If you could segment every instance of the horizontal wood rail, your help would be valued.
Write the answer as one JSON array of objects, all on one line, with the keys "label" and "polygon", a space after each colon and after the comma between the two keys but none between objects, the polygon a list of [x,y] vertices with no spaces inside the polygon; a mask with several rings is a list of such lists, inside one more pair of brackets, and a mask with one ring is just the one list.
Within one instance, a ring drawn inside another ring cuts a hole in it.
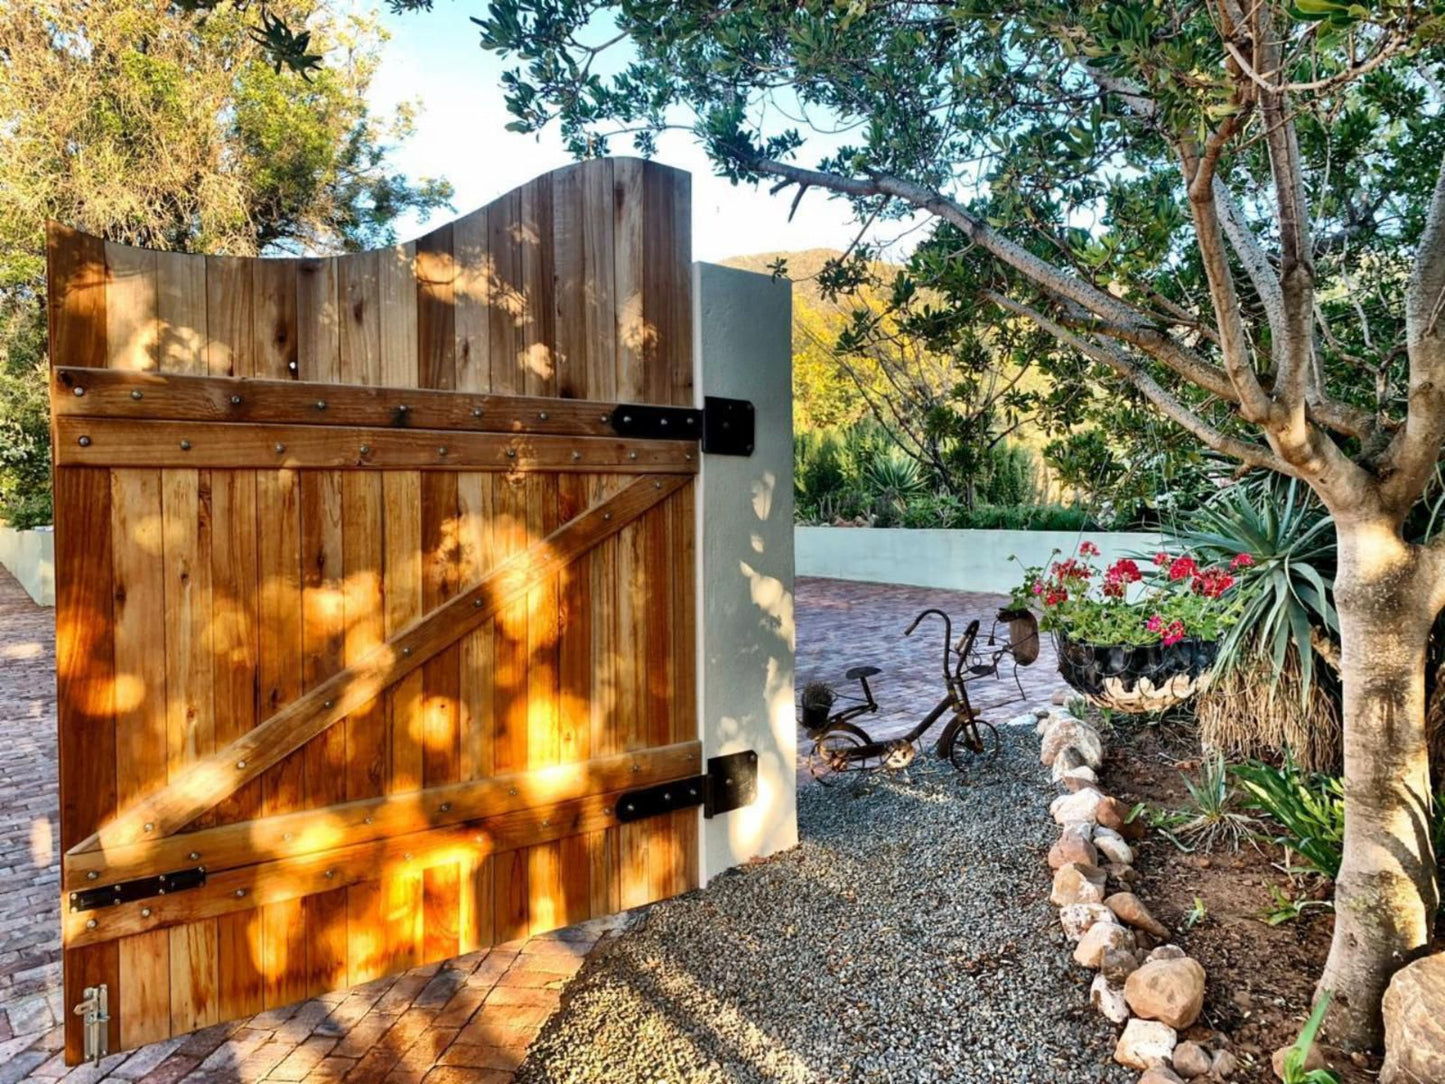
[{"label": "horizontal wood rail", "polygon": [[618,826],[615,805],[623,790],[510,813],[462,826],[445,827],[338,848],[330,851],[264,862],[208,876],[205,886],[90,911],[63,913],[65,945],[72,948],[309,896],[399,873],[420,872],[432,867]]},{"label": "horizontal wood rail", "polygon": [[689,473],[697,471],[697,445],[691,442],[601,437],[571,437],[532,434],[466,433],[438,430],[173,422],[64,417],[56,422],[56,466],[227,469],[396,469],[559,472],[602,471],[629,473]]},{"label": "horizontal wood rail", "polygon": [[56,417],[97,417],[152,421],[237,422],[591,436],[616,436],[610,416],[619,404],[587,400],[366,385],[205,376],[77,367],[59,367],[54,370],[52,400]]},{"label": "horizontal wood rail", "polygon": [[64,860],[64,888],[74,890],[165,873],[186,867],[204,866],[210,875],[248,864],[324,852],[393,835],[402,835],[585,797],[590,794],[647,786],[699,773],[702,748],[694,741],[533,769],[196,830],[153,841],[69,855]]},{"label": "horizontal wood rail", "polygon": [[577,515],[545,537],[500,564],[474,585],[427,613],[354,664],[339,671],[224,748],[197,761],[161,788],[131,805],[113,821],[71,848],[69,854],[110,849],[170,836],[414,670],[535,587],[690,482],[690,476],[670,475],[636,480],[615,495]]}]

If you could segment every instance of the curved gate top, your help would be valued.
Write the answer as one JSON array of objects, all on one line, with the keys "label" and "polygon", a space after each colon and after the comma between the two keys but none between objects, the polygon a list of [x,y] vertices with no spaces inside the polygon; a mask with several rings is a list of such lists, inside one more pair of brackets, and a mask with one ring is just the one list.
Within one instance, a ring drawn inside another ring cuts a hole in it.
[{"label": "curved gate top", "polygon": [[[689,889],[697,880],[697,818],[687,809],[622,823],[618,795],[698,773],[694,643],[694,440],[624,430],[618,404],[693,406],[689,177],[651,162],[592,160],[547,174],[408,245],[329,258],[263,259],[193,256],[128,248],[52,224],[48,236],[55,485],[63,919],[67,1009],[104,984],[111,1018],[89,1036],[114,1051]],[[83,1054],[86,1020],[67,1011],[67,1058]]]}]

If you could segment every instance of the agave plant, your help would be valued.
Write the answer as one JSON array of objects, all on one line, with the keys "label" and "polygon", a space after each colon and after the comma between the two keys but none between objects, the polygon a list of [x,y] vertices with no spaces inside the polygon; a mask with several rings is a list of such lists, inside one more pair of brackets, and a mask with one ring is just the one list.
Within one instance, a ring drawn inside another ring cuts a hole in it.
[{"label": "agave plant", "polygon": [[1275,673],[1283,670],[1292,644],[1301,663],[1301,687],[1308,690],[1315,671],[1314,628],[1331,637],[1337,634],[1338,622],[1332,598],[1336,545],[1333,523],[1310,493],[1295,480],[1275,477],[1252,484],[1235,484],[1191,515],[1188,525],[1172,532],[1179,545],[1214,561],[1245,551],[1254,558],[1256,569],[1241,593],[1242,611],[1238,621],[1220,642],[1217,668],[1223,672],[1238,664],[1250,651],[1267,648]]},{"label": "agave plant", "polygon": [[896,448],[885,448],[869,459],[864,466],[863,479],[866,486],[873,496],[885,504],[901,506],[910,498],[924,493],[927,488],[927,480],[918,462]]}]

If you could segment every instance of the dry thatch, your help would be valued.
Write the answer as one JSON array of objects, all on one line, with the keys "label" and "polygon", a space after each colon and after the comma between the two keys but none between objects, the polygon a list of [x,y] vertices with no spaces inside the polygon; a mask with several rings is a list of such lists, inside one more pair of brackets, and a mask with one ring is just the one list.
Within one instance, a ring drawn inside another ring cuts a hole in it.
[{"label": "dry thatch", "polygon": [[1339,701],[1333,689],[1323,684],[1323,667],[1316,663],[1314,679],[1304,697],[1298,657],[1292,644],[1280,673],[1276,676],[1270,659],[1262,652],[1250,654],[1237,665],[1222,673],[1216,673],[1208,690],[1196,697],[1195,706],[1202,745],[1233,758],[1252,757],[1274,760],[1289,748],[1298,764],[1311,771],[1338,772],[1341,755],[1341,723]]}]

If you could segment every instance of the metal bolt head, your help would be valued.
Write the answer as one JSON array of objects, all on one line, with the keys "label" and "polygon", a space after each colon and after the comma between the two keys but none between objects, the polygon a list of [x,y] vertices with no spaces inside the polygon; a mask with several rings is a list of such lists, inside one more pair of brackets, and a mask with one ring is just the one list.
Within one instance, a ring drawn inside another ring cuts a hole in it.
[{"label": "metal bolt head", "polygon": [[511,786],[508,791],[509,796],[515,796],[518,794],[518,790],[515,786]]},{"label": "metal bolt head", "polygon": [[237,898],[243,898],[246,894],[245,889],[239,888],[235,890],[234,895]]},{"label": "metal bolt head", "polygon": [[664,427],[668,426],[669,422],[667,418],[663,416],[659,421],[660,426]]},{"label": "metal bolt head", "polygon": [[146,822],[143,827],[144,832],[151,832],[154,830],[155,826],[153,822]]},{"label": "metal bolt head", "polygon": [[323,706],[327,709],[331,709],[334,705],[334,700],[329,699],[325,700]]},{"label": "metal bolt head", "polygon": [[541,823],[542,827],[549,827],[551,823],[550,818],[544,818]]},{"label": "metal bolt head", "polygon": [[445,457],[448,453],[448,449],[446,446],[442,446],[437,449],[439,457]]},{"label": "metal bolt head", "polygon": [[482,609],[483,603],[483,599],[479,597],[474,600],[474,608]]},{"label": "metal bolt head", "polygon": [[409,646],[404,646],[402,649],[403,656],[409,656],[412,652],[412,648]]},{"label": "metal bolt head", "polygon": [[183,439],[179,442],[180,450],[187,451],[191,449],[191,443],[188,439]]},{"label": "metal bolt head", "polygon": [[288,832],[283,834],[283,842],[289,842],[294,838],[292,833]]},{"label": "metal bolt head", "polygon": [[684,453],[685,460],[690,461],[694,458],[691,452]]},{"label": "metal bolt head", "polygon": [[653,485],[654,489],[660,489],[661,485],[660,481],[654,481]]},{"label": "metal bolt head", "polygon": [[236,762],[236,767],[239,769],[245,769],[248,763],[243,759]]},{"label": "metal bolt head", "polygon": [[404,861],[411,861],[413,857],[412,853],[407,852],[403,854]]},{"label": "metal bolt head", "polygon": [[401,413],[405,413],[409,411],[409,406],[403,403],[398,405],[397,410]]},{"label": "metal bolt head", "polygon": [[483,414],[483,411],[481,407],[474,407],[472,410],[472,417],[477,418],[481,418]]},{"label": "metal bolt head", "polygon": [[82,386],[77,386],[73,388],[73,394],[76,396],[82,396],[86,393]]},{"label": "metal bolt head", "polygon": [[152,913],[151,907],[144,907],[141,911],[141,917],[145,918],[149,918]]},{"label": "metal bolt head", "polygon": [[188,854],[189,860],[194,861],[198,860],[200,856],[199,852],[193,851]]},{"label": "metal bolt head", "polygon": [[324,877],[328,879],[333,879],[335,876],[335,869],[329,869],[324,872]]},{"label": "metal bolt head", "polygon": [[143,392],[138,389],[131,390],[130,397],[137,402],[143,399]]},{"label": "metal bolt head", "polygon": [[612,517],[612,513],[606,511],[603,515],[603,519],[609,522]]},{"label": "metal bolt head", "polygon": [[362,444],[360,447],[360,455],[369,455],[371,452],[371,446],[368,444]]},{"label": "metal bolt head", "polygon": [[622,419],[623,423],[630,423],[632,419],[630,415],[624,415]]},{"label": "metal bolt head", "polygon": [[274,450],[277,454],[281,454],[285,452],[286,448],[285,443],[277,442],[274,446]]},{"label": "metal bolt head", "polygon": [[88,880],[97,880],[99,875],[97,871],[91,870],[93,871],[88,871],[86,876]]},{"label": "metal bolt head", "polygon": [[93,930],[98,927],[98,923],[96,919],[92,918],[86,921],[86,929]]},{"label": "metal bolt head", "polygon": [[318,400],[315,405],[317,410],[325,410],[327,407],[327,402],[324,400]]},{"label": "metal bolt head", "polygon": [[452,807],[450,802],[444,802],[439,806],[440,812],[445,813],[450,812]]},{"label": "metal bolt head", "polygon": [[239,395],[232,395],[230,398],[230,404],[234,406],[239,406],[242,402],[242,397]]},{"label": "metal bolt head", "polygon": [[89,447],[91,444],[91,439],[88,435],[83,435],[78,438],[78,444],[82,447]]},{"label": "metal bolt head", "polygon": [[509,458],[515,458],[517,454],[516,448],[508,448],[506,453]]},{"label": "metal bolt head", "polygon": [[539,420],[545,421],[548,420],[549,416],[548,412],[543,411],[538,414]]},{"label": "metal bolt head", "polygon": [[638,457],[638,453],[635,451],[630,451],[628,457],[631,460],[636,460]]},{"label": "metal bolt head", "polygon": [[577,461],[581,459],[581,452],[576,450],[572,450],[571,457],[573,461]]},{"label": "metal bolt head", "polygon": [[605,424],[609,421],[611,415],[603,413],[599,417],[599,421]]}]

